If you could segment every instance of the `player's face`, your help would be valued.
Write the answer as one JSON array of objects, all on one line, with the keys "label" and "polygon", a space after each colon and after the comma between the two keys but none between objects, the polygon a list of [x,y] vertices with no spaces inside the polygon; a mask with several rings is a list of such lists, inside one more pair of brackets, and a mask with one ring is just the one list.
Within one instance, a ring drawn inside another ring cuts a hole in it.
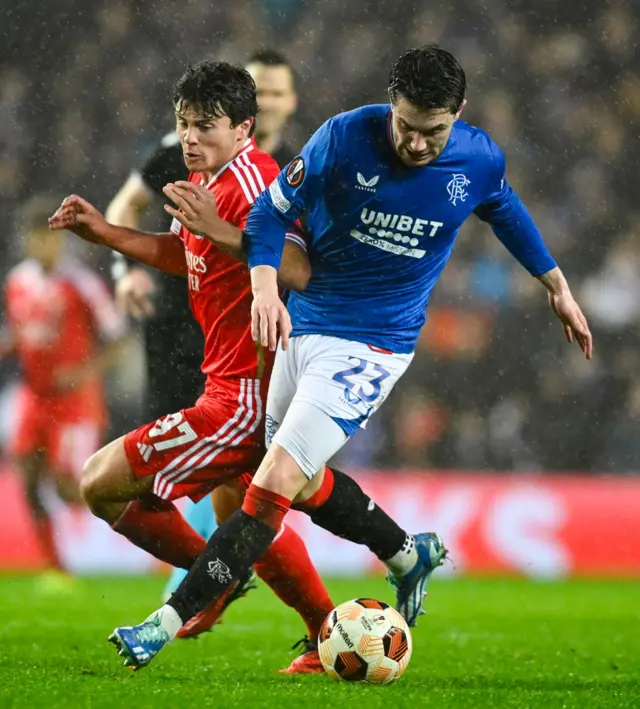
[{"label": "player's face", "polygon": [[420,109],[402,97],[398,97],[392,105],[392,128],[394,146],[400,158],[407,166],[414,167],[425,166],[437,158],[444,149],[450,136],[453,125],[461,113],[464,103],[459,112],[454,114],[447,109]]},{"label": "player's face", "polygon": [[182,147],[185,163],[190,172],[215,173],[224,165],[235,157],[239,149],[247,139],[253,120],[251,119],[232,127],[230,118],[226,116],[215,118],[201,114],[191,107],[182,106],[176,108],[176,130]]},{"label": "player's face", "polygon": [[293,87],[293,77],[291,69],[285,65],[270,66],[258,63],[249,63],[246,68],[256,83],[259,112],[256,122],[256,131],[261,135],[270,135],[281,132],[288,118],[295,112],[297,105],[297,97]]},{"label": "player's face", "polygon": [[26,251],[28,256],[36,260],[42,265],[45,270],[49,270],[55,267],[59,260],[64,246],[64,234],[60,231],[53,231],[46,228],[32,230],[27,234],[26,241]]}]

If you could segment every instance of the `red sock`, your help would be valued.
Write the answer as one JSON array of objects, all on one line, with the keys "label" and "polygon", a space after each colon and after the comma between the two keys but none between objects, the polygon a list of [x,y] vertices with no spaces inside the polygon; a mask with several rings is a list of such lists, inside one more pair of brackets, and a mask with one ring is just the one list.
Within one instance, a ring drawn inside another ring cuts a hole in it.
[{"label": "red sock", "polygon": [[189,569],[206,546],[206,541],[198,534],[188,524],[173,503],[162,500],[155,496],[131,502],[117,520],[112,525],[112,529],[126,537],[137,546],[175,567]]},{"label": "red sock", "polygon": [[35,530],[42,550],[45,556],[48,568],[62,569],[63,567],[57,549],[53,527],[51,520],[47,517],[35,517]]},{"label": "red sock", "polygon": [[281,600],[300,614],[306,624],[311,640],[316,640],[322,623],[334,606],[324,585],[308,554],[305,544],[299,535],[289,526],[282,524],[281,530],[267,551],[253,567],[261,579],[267,583]]},{"label": "red sock", "polygon": [[242,510],[248,515],[270,527],[277,533],[280,529],[284,518],[291,506],[291,500],[283,496],[260,487],[252,482],[246,491],[244,500],[242,506]]},{"label": "red sock", "polygon": [[334,483],[334,476],[333,472],[329,467],[325,467],[324,477],[320,487],[313,495],[303,502],[295,505],[295,509],[303,510],[308,513],[323,506],[333,491]]}]

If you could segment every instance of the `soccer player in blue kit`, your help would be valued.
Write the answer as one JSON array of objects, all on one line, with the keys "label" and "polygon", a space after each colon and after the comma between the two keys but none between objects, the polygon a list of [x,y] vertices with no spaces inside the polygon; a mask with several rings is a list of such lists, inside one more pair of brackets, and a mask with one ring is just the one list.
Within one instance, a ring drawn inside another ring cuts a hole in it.
[{"label": "soccer player in blue kit", "polygon": [[[214,204],[203,192],[183,182],[181,210],[196,231],[235,254],[246,253],[253,283],[253,338],[274,350],[281,335],[267,400],[266,427],[268,451],[246,495],[244,506],[220,526],[174,596],[140,625],[116,629],[130,664],[146,665],[184,623],[214,600],[267,550],[290,506],[306,512],[316,524],[343,538],[365,545],[387,565],[398,609],[413,626],[422,609],[427,579],[447,554],[441,539],[434,533],[410,535],[368,498],[354,480],[341,473],[330,474],[325,464],[382,403],[410,363],[432,289],[449,258],[460,226],[472,213],[487,222],[512,255],[547,288],[549,301],[570,343],[574,337],[588,359],[592,355],[592,339],[587,322],[527,210],[506,180],[504,153],[485,132],[458,119],[465,105],[466,77],[455,57],[433,44],[405,53],[392,68],[389,85],[390,105],[370,105],[330,118],[312,137],[302,151],[256,201],[243,233],[218,219]],[[305,292],[290,294],[287,311],[280,298],[276,277],[286,233],[299,218],[305,226],[313,274]]]}]

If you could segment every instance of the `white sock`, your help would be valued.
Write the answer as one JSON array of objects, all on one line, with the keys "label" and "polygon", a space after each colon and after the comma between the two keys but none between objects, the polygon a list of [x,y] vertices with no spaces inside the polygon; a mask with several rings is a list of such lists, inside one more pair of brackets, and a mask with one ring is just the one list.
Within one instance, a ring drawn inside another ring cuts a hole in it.
[{"label": "white sock", "polygon": [[413,536],[407,535],[406,539],[401,549],[391,558],[383,562],[392,574],[396,576],[404,576],[412,570],[418,561],[418,554],[415,545],[415,541]]},{"label": "white sock", "polygon": [[175,609],[169,605],[165,605],[153,614],[159,618],[161,627],[168,633],[170,641],[174,639],[178,631],[182,627],[183,622]]}]

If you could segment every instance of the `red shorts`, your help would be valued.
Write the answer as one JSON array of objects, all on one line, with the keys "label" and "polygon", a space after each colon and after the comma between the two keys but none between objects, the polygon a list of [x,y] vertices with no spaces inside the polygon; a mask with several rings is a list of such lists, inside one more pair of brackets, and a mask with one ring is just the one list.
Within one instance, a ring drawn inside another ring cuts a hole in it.
[{"label": "red shorts", "polygon": [[44,453],[49,470],[54,474],[70,474],[79,480],[85,461],[100,448],[105,427],[102,415],[95,417],[85,415],[69,402],[61,399],[43,399],[36,396],[28,387],[21,387],[17,392],[15,409],[16,414],[14,434],[10,446],[11,455],[16,458],[22,458],[40,451]]},{"label": "red shorts", "polygon": [[136,478],[154,476],[153,492],[163,499],[172,500],[187,496],[196,502],[217,486],[232,478],[254,474],[264,455],[263,393],[260,380],[248,379],[229,379],[213,381],[209,379],[203,394],[193,407],[174,413],[142,426],[126,435],[124,441],[126,455]]}]

